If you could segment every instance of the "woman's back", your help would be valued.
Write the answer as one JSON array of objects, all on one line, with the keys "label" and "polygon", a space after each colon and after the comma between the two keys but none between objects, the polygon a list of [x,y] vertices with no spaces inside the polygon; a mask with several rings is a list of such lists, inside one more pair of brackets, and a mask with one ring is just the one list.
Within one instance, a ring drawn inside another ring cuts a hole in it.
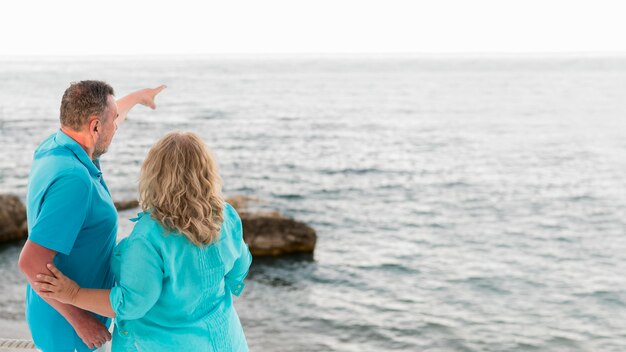
[{"label": "woman's back", "polygon": [[241,220],[233,207],[226,203],[218,242],[199,248],[182,235],[169,232],[147,213],[140,213],[132,234],[115,248],[112,266],[116,279],[116,286],[112,289],[110,297],[112,306],[117,315],[114,335],[113,350],[131,350],[168,351],[186,348],[207,351],[214,350],[247,351],[247,346],[239,320],[232,304],[232,295],[240,295],[251,260],[250,253],[242,238]]}]

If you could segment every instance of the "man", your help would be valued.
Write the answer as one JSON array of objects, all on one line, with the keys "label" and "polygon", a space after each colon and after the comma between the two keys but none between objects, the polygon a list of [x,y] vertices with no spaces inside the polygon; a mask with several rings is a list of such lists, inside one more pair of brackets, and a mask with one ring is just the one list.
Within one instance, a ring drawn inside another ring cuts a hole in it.
[{"label": "man", "polygon": [[107,151],[119,124],[134,105],[140,104],[155,108],[154,98],[165,86],[137,91],[115,102],[113,89],[107,83],[99,81],[82,81],[70,85],[63,95],[60,111],[61,129],[41,143],[36,150],[28,184],[27,205],[29,236],[21,252],[18,264],[28,281],[26,297],[26,316],[35,345],[43,351],[89,351],[99,347],[111,339],[108,329],[111,320],[53,300],[42,299],[31,287],[38,274],[49,273],[46,264],[52,262],[83,287],[100,288],[111,288],[114,279],[109,268],[112,251],[115,245],[117,229],[117,213],[100,169],[99,157]]}]

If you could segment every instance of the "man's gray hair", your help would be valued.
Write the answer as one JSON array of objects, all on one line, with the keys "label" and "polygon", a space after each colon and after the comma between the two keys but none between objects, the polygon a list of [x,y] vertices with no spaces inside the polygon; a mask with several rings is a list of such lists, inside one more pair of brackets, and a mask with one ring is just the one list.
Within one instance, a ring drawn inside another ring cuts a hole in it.
[{"label": "man's gray hair", "polygon": [[88,121],[89,117],[95,115],[102,119],[107,107],[107,100],[109,95],[114,95],[114,89],[104,81],[88,80],[77,82],[72,82],[69,88],[67,88],[63,95],[60,110],[60,119],[61,125],[72,129],[79,132]]}]

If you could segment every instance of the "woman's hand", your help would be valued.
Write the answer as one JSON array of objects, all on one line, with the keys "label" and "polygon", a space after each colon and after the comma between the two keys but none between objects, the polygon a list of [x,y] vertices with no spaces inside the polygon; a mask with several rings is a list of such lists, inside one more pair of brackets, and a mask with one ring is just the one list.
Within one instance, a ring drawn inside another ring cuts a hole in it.
[{"label": "woman's hand", "polygon": [[38,281],[34,282],[36,292],[43,298],[51,298],[66,304],[73,304],[80,289],[80,287],[72,280],[67,277],[52,264],[47,264],[48,269],[52,272],[53,276],[43,274],[39,274],[35,277]]},{"label": "woman's hand", "polygon": [[156,95],[160,93],[164,89],[166,88],[166,85],[162,85],[155,88],[149,88],[143,89],[137,92],[138,96],[138,100],[139,104],[149,107],[152,109],[156,109],[155,99]]}]

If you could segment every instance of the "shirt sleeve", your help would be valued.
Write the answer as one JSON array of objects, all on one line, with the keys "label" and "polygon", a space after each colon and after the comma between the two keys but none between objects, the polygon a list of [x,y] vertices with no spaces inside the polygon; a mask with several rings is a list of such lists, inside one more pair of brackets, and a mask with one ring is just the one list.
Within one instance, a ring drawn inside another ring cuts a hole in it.
[{"label": "shirt sleeve", "polygon": [[81,175],[71,174],[59,176],[46,190],[38,213],[30,230],[29,240],[49,249],[69,255],[74,245],[76,239],[85,221],[91,200],[91,185]]},{"label": "shirt sleeve", "polygon": [[120,274],[115,286],[111,289],[110,296],[110,300],[113,311],[116,313],[116,319],[127,320],[132,320],[142,318],[154,305],[160,296],[162,290],[163,272],[163,262],[161,257],[154,246],[145,239],[140,239],[128,238],[126,246],[121,254],[120,263],[121,263]]},{"label": "shirt sleeve", "polygon": [[225,276],[225,283],[233,295],[239,296],[243,290],[245,284],[243,281],[247,275],[252,261],[252,257],[248,247],[244,241],[241,219],[233,210],[235,217],[235,222],[233,238],[235,246],[238,250],[238,256],[232,268]]}]

